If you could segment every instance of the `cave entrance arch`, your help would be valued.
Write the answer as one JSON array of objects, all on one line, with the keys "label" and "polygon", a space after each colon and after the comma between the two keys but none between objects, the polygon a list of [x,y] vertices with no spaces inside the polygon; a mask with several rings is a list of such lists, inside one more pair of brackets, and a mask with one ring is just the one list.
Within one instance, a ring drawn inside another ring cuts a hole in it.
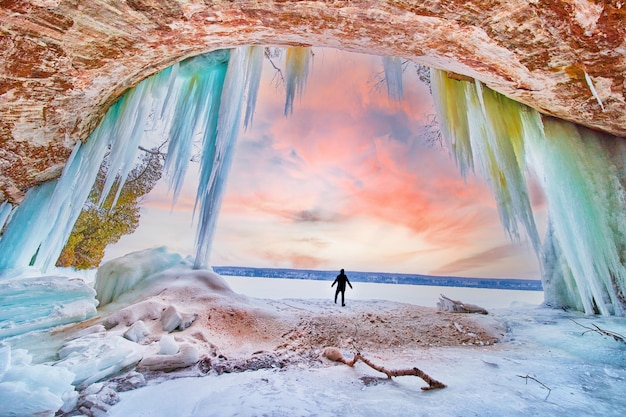
[{"label": "cave entrance arch", "polygon": [[6,48],[2,58],[3,99],[0,103],[0,130],[3,140],[1,173],[3,202],[19,203],[30,187],[58,177],[75,143],[86,139],[108,107],[130,86],[178,60],[209,50],[257,42],[266,44],[332,46],[356,51],[400,56],[438,68],[467,75],[512,98],[548,114],[621,136],[625,135],[626,118],[623,77],[626,63],[617,51],[623,50],[625,28],[621,5],[569,4],[561,9],[545,4],[506,2],[495,6],[476,2],[453,4],[437,2],[339,2],[327,3],[290,1],[277,3],[236,2],[193,5],[183,2],[141,4],[128,2],[103,7],[100,3],[78,6],[72,1],[44,2],[33,0],[8,4],[0,11]]},{"label": "cave entrance arch", "polygon": [[[156,2],[131,2],[80,4],[68,0],[54,1],[29,0],[6,3],[0,11],[0,26],[3,30],[0,80],[2,84],[0,107],[0,134],[3,139],[0,200],[19,204],[28,188],[59,176],[74,144],[85,140],[107,110],[130,86],[186,57],[213,50],[248,44],[261,44],[285,46],[302,45],[341,48],[353,52],[400,56],[425,65],[466,75],[479,80],[496,91],[548,114],[626,137],[623,85],[626,62],[617,51],[623,50],[625,36],[624,12],[620,5],[584,3],[554,5],[529,2],[502,2],[495,4],[471,1],[454,3],[439,1],[334,1],[228,2],[192,3],[184,1]],[[592,85],[596,87],[599,100],[592,95]]]}]

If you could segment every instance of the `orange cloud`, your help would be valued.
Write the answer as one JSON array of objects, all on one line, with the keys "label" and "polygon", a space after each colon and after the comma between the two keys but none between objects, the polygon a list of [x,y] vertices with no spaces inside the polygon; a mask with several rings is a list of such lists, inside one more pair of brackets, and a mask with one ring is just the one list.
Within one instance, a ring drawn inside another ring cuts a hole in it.
[{"label": "orange cloud", "polygon": [[290,252],[278,252],[264,251],[260,253],[261,257],[277,266],[283,266],[287,264],[292,268],[299,269],[314,269],[328,262],[328,259],[325,259],[313,256],[309,253],[299,253],[294,251]]}]

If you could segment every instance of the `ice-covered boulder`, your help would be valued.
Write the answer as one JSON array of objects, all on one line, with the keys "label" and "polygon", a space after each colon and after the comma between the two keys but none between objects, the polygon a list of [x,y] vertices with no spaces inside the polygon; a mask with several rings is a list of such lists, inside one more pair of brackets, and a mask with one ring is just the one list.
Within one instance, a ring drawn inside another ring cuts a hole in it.
[{"label": "ice-covered boulder", "polygon": [[178,353],[180,349],[178,344],[172,336],[166,334],[162,336],[159,342],[159,355],[173,355]]},{"label": "ice-covered boulder", "polygon": [[62,276],[44,276],[42,277],[17,277],[0,281],[0,339],[25,333],[30,331],[46,329],[52,327],[82,321],[95,315],[97,303],[95,290],[80,279],[73,279]]},{"label": "ice-covered boulder", "polygon": [[131,253],[119,258],[107,262],[100,267],[96,275],[95,288],[100,305],[103,306],[111,302],[134,287],[139,283],[152,275],[165,270],[183,261],[182,257],[178,254],[168,252],[165,246]]},{"label": "ice-covered boulder", "polygon": [[143,321],[139,320],[129,327],[127,331],[123,335],[126,339],[136,343],[139,343],[149,335],[149,331]]},{"label": "ice-covered boulder", "polygon": [[25,350],[17,349],[12,351],[10,345],[0,343],[0,416],[54,416],[57,411],[69,412],[75,406],[78,396],[72,384],[75,375],[68,369],[42,364],[31,364],[31,357]]},{"label": "ice-covered boulder", "polygon": [[161,317],[161,322],[163,331],[170,332],[177,330],[181,331],[186,329],[190,327],[197,318],[197,314],[192,314],[179,312],[175,305],[171,305],[164,311]]},{"label": "ice-covered boulder", "polygon": [[105,328],[110,329],[119,325],[122,324],[126,326],[130,326],[136,322],[142,320],[148,321],[151,320],[159,319],[167,307],[165,303],[153,300],[147,300],[129,305],[128,306],[115,311],[108,316],[104,321]]},{"label": "ice-covered boulder", "polygon": [[159,354],[143,358],[139,364],[137,368],[149,371],[162,371],[167,372],[192,366],[198,362],[200,357],[200,352],[196,347],[184,342],[180,347],[178,353],[169,355],[163,355]]}]

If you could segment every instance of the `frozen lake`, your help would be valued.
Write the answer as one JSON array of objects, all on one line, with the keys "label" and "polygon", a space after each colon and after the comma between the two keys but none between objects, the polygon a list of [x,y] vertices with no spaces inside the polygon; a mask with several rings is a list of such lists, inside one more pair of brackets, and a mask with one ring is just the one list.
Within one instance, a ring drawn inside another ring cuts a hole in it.
[{"label": "frozen lake", "polygon": [[[506,308],[516,303],[540,305],[543,301],[543,291],[504,290],[498,289],[430,286],[422,285],[391,284],[352,282],[353,289],[347,288],[346,295],[346,302],[353,300],[386,300],[430,307],[435,307],[440,295],[443,294],[450,298],[460,300],[466,303],[475,304],[487,309],[500,308]],[[300,299],[334,299],[335,288],[331,288],[332,281],[306,280],[275,278],[246,277],[226,276],[222,275],[234,291],[254,298],[279,299],[291,298]]]}]

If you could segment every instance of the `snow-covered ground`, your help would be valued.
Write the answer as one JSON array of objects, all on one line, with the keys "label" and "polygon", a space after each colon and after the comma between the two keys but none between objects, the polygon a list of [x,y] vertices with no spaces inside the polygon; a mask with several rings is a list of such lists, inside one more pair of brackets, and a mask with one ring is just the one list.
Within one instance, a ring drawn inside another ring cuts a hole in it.
[{"label": "snow-covered ground", "polygon": [[[486,347],[445,347],[412,349],[373,360],[389,369],[417,367],[448,386],[444,390],[422,391],[423,381],[415,377],[400,377],[387,380],[385,376],[360,363],[353,368],[325,360],[324,366],[313,368],[302,366],[284,369],[267,369],[219,375],[155,381],[146,387],[120,394],[121,401],[110,410],[110,416],[338,416],[560,416],[623,416],[626,411],[626,345],[596,333],[581,334],[586,330],[574,323],[572,319],[584,325],[592,325],[626,334],[626,324],[622,318],[587,317],[577,314],[525,305],[520,305],[491,312],[492,316],[506,324],[509,331],[502,343]],[[347,348],[343,355],[349,358],[352,353]],[[377,352],[361,352],[377,357]],[[320,303],[320,308],[327,308],[326,303]]]},{"label": "snow-covered ground", "polygon": [[[529,291],[502,291],[356,283],[347,293],[346,307],[333,303],[330,282],[227,277],[193,269],[178,256],[157,250],[131,255],[101,270],[95,284],[101,304],[95,317],[79,323],[11,337],[0,344],[0,416],[53,415],[60,406],[65,416],[255,416],[417,416],[623,416],[626,412],[626,343],[585,328],[599,328],[626,336],[626,321],[621,317],[599,317],[541,307],[541,293]],[[329,345],[339,349],[348,360],[358,351],[375,364],[391,370],[418,368],[448,387],[423,392],[426,383],[413,375],[390,379],[359,361],[354,367],[328,360],[321,354]],[[439,293],[489,309],[488,315],[439,312],[435,307]],[[6,289],[22,295],[27,282],[8,281]],[[27,315],[19,326],[27,326],[40,319]],[[38,300],[55,299],[42,292]]]}]

